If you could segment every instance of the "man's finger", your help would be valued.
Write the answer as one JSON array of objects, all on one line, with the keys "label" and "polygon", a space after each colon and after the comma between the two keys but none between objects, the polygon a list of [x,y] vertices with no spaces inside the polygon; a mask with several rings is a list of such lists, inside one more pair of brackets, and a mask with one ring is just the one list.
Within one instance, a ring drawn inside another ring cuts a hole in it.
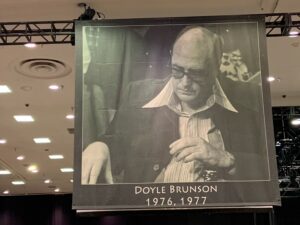
[{"label": "man's finger", "polygon": [[171,155],[176,154],[183,149],[189,147],[195,146],[202,143],[202,139],[198,137],[197,138],[193,138],[185,137],[187,138],[183,138],[179,139],[171,144],[170,147],[171,148],[170,153]]},{"label": "man's finger", "polygon": [[203,155],[199,152],[194,152],[190,154],[183,159],[183,161],[187,163],[188,162],[195,161],[193,160],[198,160],[202,159],[205,160],[205,158],[200,155]]},{"label": "man's finger", "polygon": [[193,147],[188,147],[183,149],[175,156],[177,161],[179,161],[185,158],[189,155],[192,154],[195,150],[195,148]]},{"label": "man's finger", "polygon": [[81,179],[81,184],[88,184],[89,180],[89,176],[92,166],[92,162],[91,162],[84,157],[82,157],[82,164]]},{"label": "man's finger", "polygon": [[89,180],[89,184],[96,184],[98,177],[101,171],[101,169],[103,165],[103,161],[99,161],[95,163],[94,163],[92,168],[91,171]]},{"label": "man's finger", "polygon": [[104,173],[105,173],[104,176],[105,174],[105,179],[106,183],[111,184],[113,184],[113,178],[112,174],[111,165],[110,157],[108,157],[108,160],[107,160]]}]

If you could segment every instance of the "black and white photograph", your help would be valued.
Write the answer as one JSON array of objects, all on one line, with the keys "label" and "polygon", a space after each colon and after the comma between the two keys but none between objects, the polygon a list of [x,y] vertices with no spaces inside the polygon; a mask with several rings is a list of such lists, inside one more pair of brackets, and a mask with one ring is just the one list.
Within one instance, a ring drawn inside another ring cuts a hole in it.
[{"label": "black and white photograph", "polygon": [[[270,101],[267,92],[263,90],[266,77],[266,60],[265,47],[260,38],[261,27],[257,21],[202,23],[204,22],[178,23],[174,22],[126,24],[93,23],[80,26],[80,47],[78,52],[77,93],[80,111],[80,126],[76,128],[77,136],[81,141],[76,142],[78,158],[77,162],[78,182],[81,188],[96,188],[115,187],[119,189],[132,187],[133,196],[153,194],[207,193],[218,196],[207,200],[208,205],[230,204],[236,192],[241,196],[254,194],[240,188],[239,184],[250,187],[255,184],[273,185],[276,172],[274,165],[274,155],[270,151],[272,133],[268,134],[266,118],[270,115],[266,105]],[[199,207],[198,199],[181,198],[177,196],[179,203],[172,200],[168,207],[191,205]],[[143,203],[148,206],[159,206],[159,202],[147,198]],[[201,205],[207,199],[200,196]],[[248,200],[244,199],[242,205],[246,205]],[[224,192],[230,188],[232,193]],[[274,200],[268,199],[268,204]]]}]

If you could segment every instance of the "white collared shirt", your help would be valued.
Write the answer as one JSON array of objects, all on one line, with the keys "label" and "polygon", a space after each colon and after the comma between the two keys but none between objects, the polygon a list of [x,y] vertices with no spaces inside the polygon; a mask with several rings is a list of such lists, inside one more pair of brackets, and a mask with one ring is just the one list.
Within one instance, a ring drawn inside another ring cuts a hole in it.
[{"label": "white collared shirt", "polygon": [[[174,92],[172,82],[172,77],[156,97],[142,107],[145,108],[154,108],[167,106],[179,116],[179,130],[180,138],[187,137],[198,137],[203,139],[208,142],[216,148],[226,151],[225,150],[223,139],[220,130],[216,128],[210,117],[204,116],[200,113],[210,108],[215,104],[217,104],[226,109],[237,113],[237,110],[232,105],[225,94],[217,78],[215,84],[213,87],[213,93],[207,100],[205,105],[200,107],[191,114],[190,115],[182,111],[181,105],[175,97],[174,99]],[[214,175],[215,171],[206,169],[201,165],[199,169],[199,162],[197,165],[193,162],[184,163],[183,161],[176,161],[175,157],[173,157],[167,166],[156,179],[156,182],[190,182],[210,180],[210,174]]]}]

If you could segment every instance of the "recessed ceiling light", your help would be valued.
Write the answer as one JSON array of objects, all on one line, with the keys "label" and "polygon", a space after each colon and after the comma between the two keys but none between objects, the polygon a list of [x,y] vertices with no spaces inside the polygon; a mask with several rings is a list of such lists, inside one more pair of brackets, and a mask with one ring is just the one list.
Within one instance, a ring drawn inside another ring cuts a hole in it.
[{"label": "recessed ceiling light", "polygon": [[34,118],[30,115],[15,115],[14,118],[17,122],[33,122],[34,120]]},{"label": "recessed ceiling light", "polygon": [[30,42],[23,45],[28,48],[33,48],[37,47],[37,44],[32,42]]},{"label": "recessed ceiling light", "polygon": [[25,156],[21,155],[17,157],[18,158],[16,159],[21,161],[25,159]]},{"label": "recessed ceiling light", "polygon": [[15,185],[23,185],[26,183],[24,181],[20,180],[16,180],[12,181],[12,184]]},{"label": "recessed ceiling light", "polygon": [[7,140],[5,139],[0,139],[0,144],[6,144],[7,142]]},{"label": "recessed ceiling light", "polygon": [[49,155],[49,158],[53,160],[59,159],[63,159],[65,157],[63,155],[57,154],[55,155]]},{"label": "recessed ceiling light", "polygon": [[0,175],[8,175],[12,173],[8,170],[0,170]]},{"label": "recessed ceiling light", "polygon": [[61,168],[61,170],[60,168],[61,172],[67,173],[68,172],[72,172],[75,170],[72,168]]},{"label": "recessed ceiling light", "polygon": [[64,87],[62,85],[52,84],[53,85],[49,85],[48,87],[50,90],[57,91],[62,89]]},{"label": "recessed ceiling light", "polygon": [[32,165],[28,166],[27,170],[28,168],[28,172],[29,171],[33,173],[38,173],[38,169],[37,165]]},{"label": "recessed ceiling light", "polygon": [[42,144],[51,143],[51,140],[49,138],[45,137],[38,137],[40,138],[35,138],[33,139],[36,144]]},{"label": "recessed ceiling light", "polygon": [[73,179],[70,179],[70,182],[73,183]]},{"label": "recessed ceiling light", "polygon": [[5,190],[4,192],[3,190],[3,194],[9,194],[11,192],[9,190]]},{"label": "recessed ceiling light", "polygon": [[59,188],[55,188],[54,191],[55,192],[60,192],[60,189]]},{"label": "recessed ceiling light", "polygon": [[66,117],[66,118],[71,120],[75,118],[74,114],[68,114]]},{"label": "recessed ceiling light", "polygon": [[300,118],[296,118],[292,120],[291,119],[291,124],[296,126],[300,125]]},{"label": "recessed ceiling light", "polygon": [[275,81],[275,77],[271,76],[270,76],[266,79],[270,82],[271,82]]},{"label": "recessed ceiling light", "polygon": [[297,37],[299,36],[299,32],[295,31],[291,31],[290,30],[289,35],[288,37],[292,38]]},{"label": "recessed ceiling light", "polygon": [[11,93],[12,92],[10,88],[6,85],[0,85],[0,93]]},{"label": "recessed ceiling light", "polygon": [[299,34],[299,32],[297,31],[290,31],[289,33],[289,37],[297,37]]},{"label": "recessed ceiling light", "polygon": [[45,179],[47,180],[44,180],[44,183],[48,184],[53,182],[49,179]]}]

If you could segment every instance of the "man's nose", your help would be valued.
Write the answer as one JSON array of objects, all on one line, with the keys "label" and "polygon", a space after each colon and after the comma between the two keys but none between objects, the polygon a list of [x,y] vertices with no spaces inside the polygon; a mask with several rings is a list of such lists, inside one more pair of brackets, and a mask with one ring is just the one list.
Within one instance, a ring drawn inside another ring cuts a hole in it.
[{"label": "man's nose", "polygon": [[185,74],[184,75],[181,79],[181,84],[184,86],[188,86],[192,84],[192,81],[190,77]]}]

